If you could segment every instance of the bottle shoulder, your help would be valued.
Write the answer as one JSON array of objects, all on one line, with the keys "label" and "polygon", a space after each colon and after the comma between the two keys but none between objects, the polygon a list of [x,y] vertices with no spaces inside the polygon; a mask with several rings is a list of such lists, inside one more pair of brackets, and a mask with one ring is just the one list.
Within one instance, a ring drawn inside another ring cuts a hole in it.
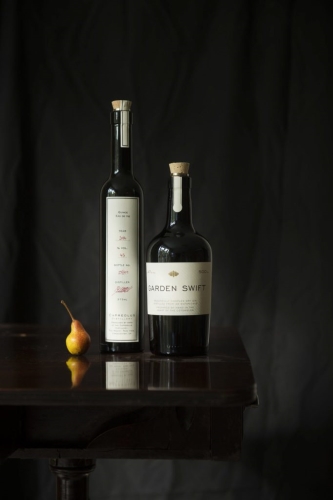
[{"label": "bottle shoulder", "polygon": [[195,230],[185,230],[181,231],[165,229],[159,233],[151,240],[151,244],[158,241],[163,241],[164,243],[168,243],[172,245],[177,241],[186,241],[199,244],[206,243],[209,247],[209,243],[206,238]]},{"label": "bottle shoulder", "polygon": [[171,233],[167,231],[163,231],[150,242],[147,249],[147,260],[151,262],[164,261],[170,261],[174,260],[181,261],[210,261],[212,258],[212,250],[210,244],[203,236],[196,232],[182,233]]}]

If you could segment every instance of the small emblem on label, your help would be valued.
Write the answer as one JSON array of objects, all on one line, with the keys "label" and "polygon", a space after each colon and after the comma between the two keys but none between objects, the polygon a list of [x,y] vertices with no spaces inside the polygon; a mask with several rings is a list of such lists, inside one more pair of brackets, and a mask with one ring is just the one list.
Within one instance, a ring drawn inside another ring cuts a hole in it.
[{"label": "small emblem on label", "polygon": [[175,271],[170,271],[172,272],[168,273],[171,277],[175,277],[179,275],[179,273]]}]

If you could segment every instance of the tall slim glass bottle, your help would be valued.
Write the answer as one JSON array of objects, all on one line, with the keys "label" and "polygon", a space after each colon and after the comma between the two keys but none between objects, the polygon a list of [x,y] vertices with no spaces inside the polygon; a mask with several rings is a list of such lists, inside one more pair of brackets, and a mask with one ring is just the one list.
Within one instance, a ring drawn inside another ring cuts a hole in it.
[{"label": "tall slim glass bottle", "polygon": [[207,353],[209,340],[211,300],[212,258],[211,247],[207,241],[195,231],[192,222],[191,195],[190,194],[191,180],[188,173],[189,163],[170,163],[171,176],[169,183],[169,195],[166,227],[150,243],[147,250],[147,301],[150,342],[151,351],[156,354],[169,355],[203,355]]},{"label": "tall slim glass bottle", "polygon": [[116,353],[141,351],[142,346],[144,326],[144,253],[143,212],[143,192],[140,185],[133,175],[132,154],[132,119],[131,102],[126,100],[112,101],[111,124],[111,176],[102,188],[100,202],[100,351]]}]

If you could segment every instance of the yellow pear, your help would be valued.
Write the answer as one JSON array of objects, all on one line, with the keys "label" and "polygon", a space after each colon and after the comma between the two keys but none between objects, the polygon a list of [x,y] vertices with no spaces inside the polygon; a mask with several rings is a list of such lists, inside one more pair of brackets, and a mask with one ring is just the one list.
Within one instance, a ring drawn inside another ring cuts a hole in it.
[{"label": "yellow pear", "polygon": [[71,373],[72,388],[79,386],[85,374],[90,367],[90,363],[85,356],[72,356],[67,360],[66,364]]},{"label": "yellow pear", "polygon": [[84,328],[82,324],[79,320],[74,319],[74,318],[68,307],[62,299],[61,302],[64,306],[69,314],[72,320],[71,326],[71,330],[66,339],[66,345],[69,352],[74,355],[80,355],[85,353],[88,349],[91,343],[91,339],[89,335]]}]

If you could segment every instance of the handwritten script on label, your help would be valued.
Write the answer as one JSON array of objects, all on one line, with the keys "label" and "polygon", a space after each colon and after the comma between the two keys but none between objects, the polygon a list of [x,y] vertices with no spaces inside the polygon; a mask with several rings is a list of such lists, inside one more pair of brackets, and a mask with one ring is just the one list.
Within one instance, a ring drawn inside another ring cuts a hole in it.
[{"label": "handwritten script on label", "polygon": [[118,286],[115,291],[112,295],[115,295],[117,293],[126,293],[130,291],[133,287],[132,286],[130,287],[122,287]]}]

